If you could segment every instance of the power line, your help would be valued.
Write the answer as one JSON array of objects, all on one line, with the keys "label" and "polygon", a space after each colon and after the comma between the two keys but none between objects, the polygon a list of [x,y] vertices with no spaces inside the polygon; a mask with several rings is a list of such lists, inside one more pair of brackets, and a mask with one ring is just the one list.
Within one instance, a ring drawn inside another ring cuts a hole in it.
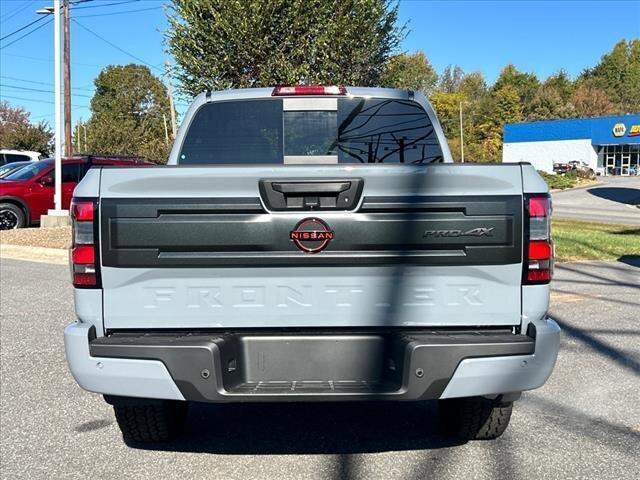
[{"label": "power line", "polygon": [[[13,85],[9,85],[0,83],[0,87],[17,89],[27,91],[29,91],[47,93],[55,93],[53,92],[55,91],[51,90],[38,89],[34,88],[17,86]],[[78,94],[70,93],[74,96],[82,97],[87,98],[93,98],[89,95]]]},{"label": "power line", "polygon": [[10,33],[0,38],[0,41],[4,40],[9,37],[14,35],[39,22],[45,19],[47,17],[41,16],[40,17],[26,25],[25,25]]},{"label": "power line", "polygon": [[[50,59],[39,57],[35,57],[16,54],[10,53],[6,53],[2,52],[0,55],[5,56],[9,56],[18,58],[22,58],[31,60],[52,63],[54,59]],[[73,65],[86,66],[102,68],[104,67],[104,65],[92,64],[85,63],[81,62],[73,62],[72,60],[71,64]]]},{"label": "power line", "polygon": [[14,17],[19,13],[21,12],[34,3],[35,3],[35,0],[30,1],[24,5],[11,13],[8,13],[6,17],[4,19],[0,20],[0,23],[4,23],[10,19]]},{"label": "power line", "polygon": [[80,9],[93,8],[108,7],[106,6],[121,5],[131,3],[139,2],[141,0],[124,0],[126,1],[122,1],[109,3],[98,2],[98,4],[92,5],[73,7],[74,10]]},{"label": "power line", "polygon": [[159,6],[125,11],[119,11],[99,14],[77,15],[74,16],[74,18],[79,18],[100,17],[131,13],[148,11],[153,10],[157,10],[163,7],[159,5]]},{"label": "power line", "polygon": [[72,18],[73,22],[85,30],[109,45],[123,53],[150,67],[150,68],[162,71],[162,70],[155,66],[147,62],[116,45],[111,42],[74,19]]},{"label": "power line", "polygon": [[45,118],[52,117],[56,114],[53,112],[51,113],[35,116],[30,116],[29,119],[30,121],[33,120]]},{"label": "power line", "polygon": [[14,44],[20,40],[32,34],[41,28],[53,22],[53,18],[49,18],[47,21],[39,25],[35,28],[25,34],[21,36],[9,43],[5,45],[0,47],[0,51]]},{"label": "power line", "polygon": [[52,117],[56,114],[53,112],[51,113],[35,116],[31,116],[29,117],[29,121],[34,120],[46,118]]},{"label": "power line", "polygon": [[[22,97],[7,95],[2,94],[4,95],[0,95],[0,99],[5,99],[5,98],[25,101],[42,103],[53,104],[55,105],[55,102],[41,99],[38,99]],[[88,105],[72,105],[74,107],[83,108],[87,108],[90,106]]]},{"label": "power line", "polygon": [[[47,82],[36,81],[32,80],[15,77],[10,76],[0,75],[0,78],[2,78],[10,80],[19,81],[36,84],[49,86],[53,86],[53,83]],[[74,89],[81,90],[90,91],[94,90],[92,88],[74,87]]]},{"label": "power line", "polygon": [[[49,117],[53,117],[55,114],[55,112],[51,112],[51,113],[39,115],[37,116],[29,116],[29,121],[37,119],[45,118]],[[77,106],[71,109],[74,111],[78,110],[82,108],[88,108],[84,106]]]}]

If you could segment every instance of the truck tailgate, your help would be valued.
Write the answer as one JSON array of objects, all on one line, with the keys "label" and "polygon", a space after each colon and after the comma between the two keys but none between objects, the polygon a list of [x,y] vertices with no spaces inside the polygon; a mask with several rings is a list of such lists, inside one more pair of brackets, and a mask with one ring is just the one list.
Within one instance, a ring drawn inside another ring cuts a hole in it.
[{"label": "truck tailgate", "polygon": [[100,195],[101,263],[105,329],[153,329],[262,328],[269,327],[500,326],[520,324],[522,261],[522,181],[520,165],[435,164],[421,167],[390,165],[203,167],[164,167],[141,169],[104,168],[101,172]]}]

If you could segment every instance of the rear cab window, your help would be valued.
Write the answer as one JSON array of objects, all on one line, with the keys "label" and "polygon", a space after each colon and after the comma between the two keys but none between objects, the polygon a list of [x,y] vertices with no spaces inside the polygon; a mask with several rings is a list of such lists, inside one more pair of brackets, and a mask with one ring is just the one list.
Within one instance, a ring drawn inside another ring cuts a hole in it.
[{"label": "rear cab window", "polygon": [[443,154],[431,120],[420,104],[408,100],[350,97],[346,98],[286,97],[214,102],[202,105],[191,122],[178,155],[178,163],[182,165],[197,164],[279,164],[392,163],[423,164],[443,161]]}]

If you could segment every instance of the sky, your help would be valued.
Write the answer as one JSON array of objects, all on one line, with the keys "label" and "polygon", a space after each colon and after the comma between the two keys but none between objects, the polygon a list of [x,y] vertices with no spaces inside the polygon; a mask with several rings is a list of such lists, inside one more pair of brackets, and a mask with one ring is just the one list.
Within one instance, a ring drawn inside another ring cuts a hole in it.
[{"label": "sky", "polygon": [[[466,72],[481,71],[489,83],[494,82],[504,64],[512,63],[520,70],[533,72],[542,79],[563,67],[573,78],[594,64],[621,39],[640,38],[640,1],[448,1],[402,0],[400,4],[400,23],[407,25],[409,32],[402,44],[402,49],[408,52],[422,50],[439,73],[449,64],[457,64]],[[164,75],[163,63],[171,59],[165,51],[163,32],[167,26],[163,0],[77,0],[72,9],[71,38],[72,114],[73,122],[90,117],[89,103],[93,88],[93,81],[102,68],[110,64],[146,63],[156,75]],[[53,27],[50,16],[17,33],[13,32],[40,18],[35,10],[52,5],[52,0],[0,0],[0,38],[8,36],[0,42],[0,98],[30,111],[32,120],[53,123]],[[178,99],[178,112],[185,112],[187,99]]]}]

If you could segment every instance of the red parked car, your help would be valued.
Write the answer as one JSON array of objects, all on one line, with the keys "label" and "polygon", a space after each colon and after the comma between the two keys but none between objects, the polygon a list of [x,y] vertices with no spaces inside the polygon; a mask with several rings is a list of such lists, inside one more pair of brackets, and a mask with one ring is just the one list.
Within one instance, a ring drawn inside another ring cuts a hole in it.
[{"label": "red parked car", "polygon": [[[46,214],[48,210],[54,208],[55,173],[53,159],[46,159],[28,165],[0,180],[0,230],[19,228],[40,223],[40,216]],[[154,164],[140,158],[132,157],[115,157],[83,156],[62,159],[62,209],[69,209],[70,203],[74,189],[90,168],[94,166],[122,165],[141,166],[148,166]]]}]

